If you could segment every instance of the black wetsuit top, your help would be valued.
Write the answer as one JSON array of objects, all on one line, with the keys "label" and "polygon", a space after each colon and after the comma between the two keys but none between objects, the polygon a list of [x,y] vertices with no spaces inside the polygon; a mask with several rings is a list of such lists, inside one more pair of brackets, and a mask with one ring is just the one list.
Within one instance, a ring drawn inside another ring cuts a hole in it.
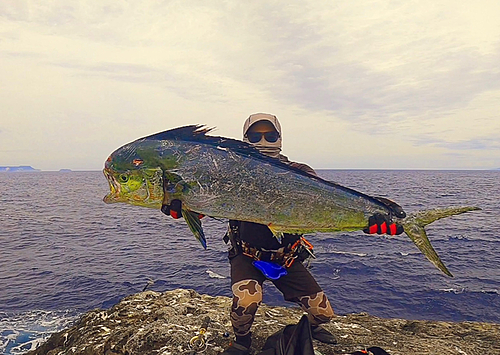
[{"label": "black wetsuit top", "polygon": [[248,243],[254,247],[260,249],[273,250],[277,250],[283,246],[287,246],[294,243],[299,239],[300,235],[284,234],[282,239],[282,243],[280,243],[280,240],[273,235],[269,228],[265,225],[255,223],[251,222],[239,221],[239,239]]}]

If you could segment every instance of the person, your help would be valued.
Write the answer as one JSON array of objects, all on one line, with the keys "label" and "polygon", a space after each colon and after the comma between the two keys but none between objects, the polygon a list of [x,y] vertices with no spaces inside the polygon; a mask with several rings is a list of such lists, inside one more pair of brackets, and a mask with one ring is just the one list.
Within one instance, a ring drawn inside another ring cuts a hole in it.
[{"label": "person", "polygon": [[[229,257],[233,299],[230,316],[235,339],[221,355],[243,355],[250,354],[252,335],[251,328],[257,311],[263,297],[263,283],[267,280],[271,281],[283,295],[285,300],[298,304],[306,313],[311,325],[312,337],[321,342],[329,344],[337,344],[336,337],[321,326],[334,318],[334,312],[326,295],[313,276],[303,263],[312,253],[312,245],[301,235],[284,234],[281,238],[276,238],[267,226],[251,222],[230,220],[225,241],[230,242]],[[249,116],[243,124],[243,141],[252,145],[262,153],[283,163],[312,175],[316,176],[316,171],[306,164],[291,161],[281,153],[282,147],[282,133],[281,126],[276,116],[265,113],[257,113]],[[403,231],[401,227],[393,223],[384,215],[375,215],[369,219],[369,226],[363,231],[367,233],[390,234],[399,234]],[[173,200],[170,206],[161,210],[175,217],[181,215],[175,210],[180,210],[182,204]],[[280,271],[274,273],[275,267]]]}]

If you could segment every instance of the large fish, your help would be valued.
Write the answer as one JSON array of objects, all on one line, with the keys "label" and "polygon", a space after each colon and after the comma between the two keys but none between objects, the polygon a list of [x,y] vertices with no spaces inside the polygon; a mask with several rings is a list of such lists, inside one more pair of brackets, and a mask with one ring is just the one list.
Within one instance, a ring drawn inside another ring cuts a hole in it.
[{"label": "large fish", "polygon": [[170,130],[142,138],[123,146],[112,153],[105,163],[104,173],[109,182],[110,192],[103,200],[107,203],[120,202],[158,209],[176,199],[182,200],[182,214],[190,229],[206,249],[206,241],[198,215],[202,214],[207,216],[254,222],[267,225],[277,236],[283,233],[297,233],[354,231],[366,228],[369,217],[376,213],[388,215],[404,227],[404,231],[429,260],[447,275],[452,276],[431,245],[423,227],[438,219],[478,209],[474,207],[453,207],[416,212],[407,215],[400,209],[396,209],[386,200],[369,196],[354,190],[306,173],[282,163],[277,159],[266,156],[247,143],[232,139],[207,135],[210,130],[198,125],[191,125]]}]

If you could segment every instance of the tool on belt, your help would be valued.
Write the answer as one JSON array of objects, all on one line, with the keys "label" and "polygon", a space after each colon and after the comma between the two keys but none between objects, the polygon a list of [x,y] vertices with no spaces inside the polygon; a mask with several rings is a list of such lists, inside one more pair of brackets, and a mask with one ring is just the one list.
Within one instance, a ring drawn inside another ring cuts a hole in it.
[{"label": "tool on belt", "polygon": [[256,248],[244,241],[238,240],[236,242],[241,249],[241,253],[258,261],[272,262],[288,268],[297,260],[302,261],[310,257],[315,258],[313,251],[313,245],[302,236],[290,247],[283,247],[277,250],[268,250]]},{"label": "tool on belt", "polygon": [[224,240],[227,244],[230,240],[233,248],[238,254],[242,254],[254,259],[253,265],[264,274],[267,278],[275,280],[287,274],[286,268],[290,268],[296,259],[301,262],[311,257],[315,258],[313,251],[313,245],[302,236],[299,236],[297,240],[290,246],[283,247],[277,250],[268,250],[257,248],[244,241],[239,238],[239,223],[236,221],[230,221],[228,231],[224,237]]}]

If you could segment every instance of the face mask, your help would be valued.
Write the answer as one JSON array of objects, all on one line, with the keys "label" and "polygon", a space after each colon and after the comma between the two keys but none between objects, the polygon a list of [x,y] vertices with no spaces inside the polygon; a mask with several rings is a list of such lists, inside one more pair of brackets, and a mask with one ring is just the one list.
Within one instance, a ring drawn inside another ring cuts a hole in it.
[{"label": "face mask", "polygon": [[281,150],[281,148],[279,147],[270,147],[266,145],[258,143],[259,144],[253,144],[257,150],[263,154],[274,158],[278,158],[280,154]]}]

